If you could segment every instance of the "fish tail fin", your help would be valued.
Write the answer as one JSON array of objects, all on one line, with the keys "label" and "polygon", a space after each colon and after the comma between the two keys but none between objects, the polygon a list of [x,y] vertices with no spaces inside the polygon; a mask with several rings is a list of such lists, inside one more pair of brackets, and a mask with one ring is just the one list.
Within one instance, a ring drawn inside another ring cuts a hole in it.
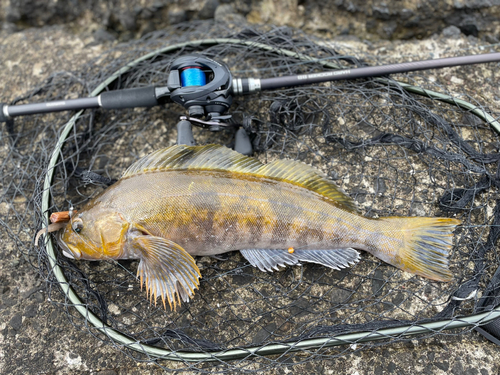
[{"label": "fish tail fin", "polygon": [[452,274],[449,268],[449,253],[452,247],[453,233],[456,226],[462,224],[460,220],[448,218],[416,217],[387,217],[379,220],[385,223],[384,232],[388,231],[395,241],[388,241],[384,248],[379,248],[379,251],[372,251],[372,254],[392,265],[406,271],[437,281],[452,281]]}]

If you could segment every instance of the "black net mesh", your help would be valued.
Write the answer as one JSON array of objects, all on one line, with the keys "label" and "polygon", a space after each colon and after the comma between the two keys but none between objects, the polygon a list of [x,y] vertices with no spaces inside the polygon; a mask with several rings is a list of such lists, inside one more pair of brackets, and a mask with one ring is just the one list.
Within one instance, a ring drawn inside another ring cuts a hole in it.
[{"label": "black net mesh", "polygon": [[[327,348],[332,342],[320,339],[371,331],[373,338],[383,338],[382,344],[406,338],[404,333],[430,322],[441,322],[425,332],[424,337],[439,334],[452,323],[482,312],[492,311],[497,304],[495,272],[500,259],[495,245],[498,234],[499,138],[490,125],[469,111],[451,104],[407,92],[395,81],[383,83],[373,78],[284,89],[236,99],[229,113],[250,133],[256,157],[265,162],[280,158],[298,159],[321,169],[352,197],[366,216],[442,216],[459,218],[465,223],[456,230],[455,245],[450,258],[454,279],[448,283],[435,282],[400,271],[364,252],[357,266],[339,271],[310,263],[267,274],[250,266],[237,251],[219,258],[201,257],[196,260],[203,277],[193,300],[174,312],[150,304],[136,277],[137,261],[99,262],[73,261],[58,254],[57,262],[87,312],[97,315],[102,322],[140,345],[171,350],[180,363],[157,361],[163,368],[194,369],[205,371],[262,370],[283,363],[295,363],[338,356],[345,352],[379,344],[352,336],[351,345]],[[87,95],[121,67],[156,49],[179,43],[217,37],[240,39],[250,43],[242,44],[186,45],[136,64],[106,88],[113,89],[165,84],[171,62],[177,57],[195,52],[227,64],[235,77],[267,77],[323,71],[325,62],[333,62],[349,68],[384,63],[368,55],[350,56],[353,52],[336,49],[289,28],[241,29],[204,23],[181,26],[122,45],[91,62],[84,71],[59,73],[15,103],[34,102]],[[186,111],[176,104],[163,107],[114,111],[86,111],[80,116],[65,141],[54,169],[49,212],[66,211],[70,206],[79,207],[112,182],[136,159],[158,148],[176,144],[175,124]],[[57,114],[18,118],[2,128],[1,209],[2,226],[45,278],[51,300],[65,310],[71,323],[140,360],[155,360],[153,353],[131,350],[97,329],[73,307],[54,275],[45,247],[34,248],[33,237],[46,221],[41,205],[43,183],[51,156],[70,114]],[[231,146],[235,130],[213,133],[194,128],[197,144],[220,143]],[[446,94],[446,88],[426,79],[424,74],[398,75],[397,80]],[[217,358],[214,352],[242,349],[242,358],[232,361]],[[465,95],[461,97],[494,117],[498,115]],[[204,354],[189,363],[183,353]],[[287,49],[297,54],[285,56],[276,49]],[[278,348],[281,353],[268,356],[266,350]],[[252,43],[263,43],[271,47],[267,51]],[[410,327],[397,331],[383,331],[399,327]],[[249,356],[257,347],[261,354]],[[313,59],[306,62],[300,54]]]}]

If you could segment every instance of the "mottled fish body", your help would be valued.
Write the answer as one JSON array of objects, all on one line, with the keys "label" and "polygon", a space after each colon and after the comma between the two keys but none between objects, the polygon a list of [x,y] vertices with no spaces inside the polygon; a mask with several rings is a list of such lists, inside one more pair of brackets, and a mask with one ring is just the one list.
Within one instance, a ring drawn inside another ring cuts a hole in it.
[{"label": "mottled fish body", "polygon": [[175,308],[177,302],[189,300],[199,283],[200,274],[192,256],[219,254],[239,249],[252,265],[266,271],[301,262],[313,262],[337,269],[354,264],[360,259],[356,249],[366,250],[386,262],[407,271],[436,280],[446,281],[451,279],[447,257],[452,245],[452,231],[461,221],[445,218],[393,217],[374,220],[362,216],[357,210],[353,201],[318,171],[300,162],[279,160],[267,165],[218,145],[203,146],[176,146],[157,151],[133,164],[124,174],[122,178],[78,211],[58,237],[65,254],[83,259],[140,259],[138,274],[155,300],[158,296]]},{"label": "mottled fish body", "polygon": [[[370,239],[379,223],[365,218],[337,207],[332,202],[316,193],[285,182],[247,176],[238,176],[225,172],[197,171],[163,171],[133,176],[119,181],[113,189],[109,189],[94,201],[94,205],[103,205],[122,214],[126,221],[132,222],[145,229],[152,235],[167,238],[183,247],[189,254],[198,256],[213,255],[241,249],[319,249],[357,247],[368,249],[372,248]],[[87,211],[83,219],[95,212]],[[370,228],[363,232],[359,227]]]}]

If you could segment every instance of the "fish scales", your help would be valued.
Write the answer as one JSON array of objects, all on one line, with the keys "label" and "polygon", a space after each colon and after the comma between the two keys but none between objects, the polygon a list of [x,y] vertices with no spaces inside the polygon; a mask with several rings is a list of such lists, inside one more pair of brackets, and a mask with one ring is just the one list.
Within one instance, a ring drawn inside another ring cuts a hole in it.
[{"label": "fish scales", "polygon": [[189,171],[184,172],[170,171],[145,173],[120,180],[114,188],[107,191],[95,201],[106,202],[107,207],[121,212],[127,220],[138,223],[153,235],[168,238],[182,246],[191,255],[213,255],[245,248],[281,249],[293,247],[298,249],[312,247],[317,248],[348,247],[356,243],[368,248],[370,243],[363,235],[371,235],[370,231],[358,229],[359,216],[341,210],[313,192],[287,183],[269,179],[265,181],[247,176],[221,172]]},{"label": "fish scales", "polygon": [[449,281],[453,277],[448,267],[448,254],[452,247],[453,230],[461,221],[449,218],[409,217],[366,218],[357,211],[354,201],[320,172],[300,162],[280,160],[265,164],[218,145],[201,146],[176,146],[156,151],[130,166],[119,181],[104,191],[76,213],[61,213],[54,218],[69,221],[52,223],[46,231],[58,231],[57,238],[64,255],[75,258],[92,260],[109,259],[140,259],[137,274],[151,299],[159,297],[173,309],[182,301],[189,301],[198,285],[201,274],[192,256],[214,255],[237,250],[254,266],[263,271],[274,271],[280,266],[311,262],[338,269],[353,265],[360,260],[358,250],[365,250],[382,260],[403,270],[439,281]]}]

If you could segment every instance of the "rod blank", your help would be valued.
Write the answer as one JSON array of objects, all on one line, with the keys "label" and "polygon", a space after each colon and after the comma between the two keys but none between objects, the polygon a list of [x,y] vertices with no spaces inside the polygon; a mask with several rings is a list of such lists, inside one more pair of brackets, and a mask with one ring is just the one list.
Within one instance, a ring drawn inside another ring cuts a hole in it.
[{"label": "rod blank", "polygon": [[484,54],[420,61],[361,68],[336,70],[327,71],[309,74],[261,79],[260,82],[261,90],[269,90],[279,88],[332,81],[372,77],[382,76],[399,73],[404,73],[414,71],[442,68],[483,63],[500,62],[500,53],[491,53],[489,54]]}]

